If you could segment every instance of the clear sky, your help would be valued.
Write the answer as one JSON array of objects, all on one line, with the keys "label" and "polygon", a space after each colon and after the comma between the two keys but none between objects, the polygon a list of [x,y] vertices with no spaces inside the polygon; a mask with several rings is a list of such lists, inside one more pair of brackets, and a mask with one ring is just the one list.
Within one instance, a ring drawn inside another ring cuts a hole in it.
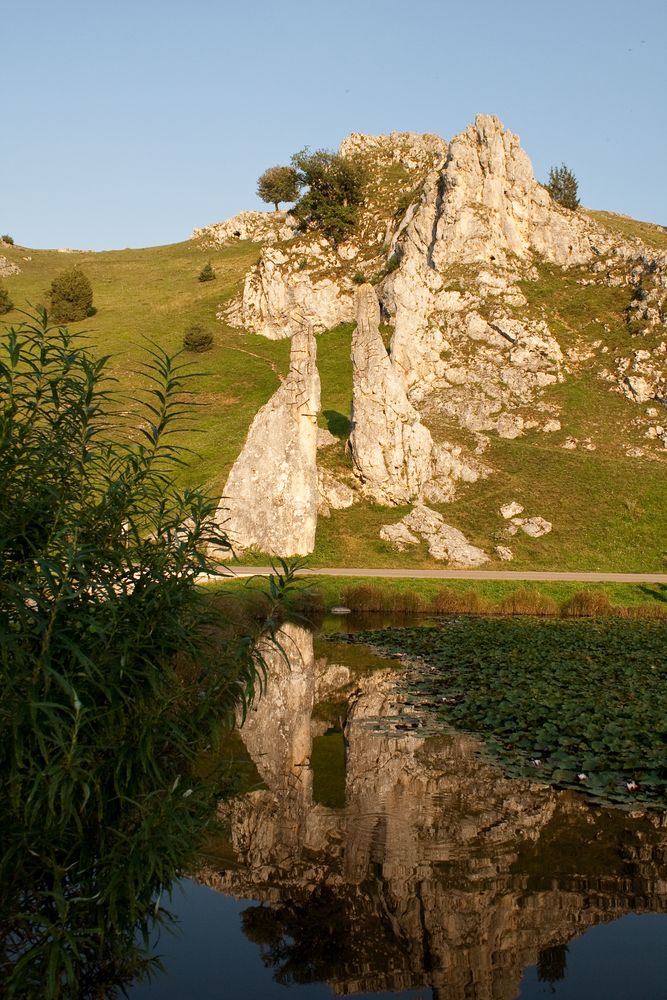
[{"label": "clear sky", "polygon": [[267,166],[284,163],[300,148],[335,148],[349,132],[430,131],[450,139],[481,112],[495,114],[520,137],[540,180],[563,161],[576,173],[583,204],[667,224],[667,3],[663,0],[403,0],[117,0],[0,0],[2,47],[2,153],[0,157],[0,228],[25,246],[105,249],[173,242],[187,238],[193,227],[223,219],[243,209],[266,207],[255,195],[256,179]]}]

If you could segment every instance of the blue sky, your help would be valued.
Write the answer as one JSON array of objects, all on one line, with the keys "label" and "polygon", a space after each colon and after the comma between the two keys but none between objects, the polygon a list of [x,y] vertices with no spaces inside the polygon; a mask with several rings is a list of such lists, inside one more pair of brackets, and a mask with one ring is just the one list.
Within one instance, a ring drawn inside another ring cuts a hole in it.
[{"label": "blue sky", "polygon": [[245,208],[265,207],[255,195],[256,178],[267,166],[286,162],[299,148],[334,148],[349,132],[432,131],[450,139],[481,112],[497,114],[507,127],[519,134],[539,179],[545,180],[550,166],[565,162],[576,174],[583,204],[667,224],[667,59],[667,4],[662,0],[482,0],[464,5],[458,0],[245,0],[191,0],[177,3],[172,0],[20,0],[2,0],[2,154],[0,158],[0,228],[25,246],[104,249],[174,242],[188,237],[192,227],[221,220]]}]

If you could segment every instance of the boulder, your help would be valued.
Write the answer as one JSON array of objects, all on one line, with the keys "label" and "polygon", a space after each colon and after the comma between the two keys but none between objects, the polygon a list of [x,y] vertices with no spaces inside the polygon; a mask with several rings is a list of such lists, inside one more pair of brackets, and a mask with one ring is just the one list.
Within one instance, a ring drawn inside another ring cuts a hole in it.
[{"label": "boulder", "polygon": [[320,467],[318,471],[319,513],[329,517],[330,509],[340,510],[348,508],[354,504],[358,498],[354,491],[344,483],[339,480],[328,470]]},{"label": "boulder", "polygon": [[537,538],[549,533],[552,529],[552,523],[541,517],[538,516],[529,518],[512,518],[512,524],[515,528],[519,528],[525,533],[531,537]]},{"label": "boulder", "polygon": [[[488,555],[481,549],[469,543],[462,532],[450,525],[446,524],[442,515],[422,504],[418,504],[398,524],[407,529],[410,534],[419,534],[426,542],[430,553],[433,558],[444,561],[451,565],[467,568],[474,568],[482,565],[489,561]],[[383,526],[385,533],[392,527],[396,530],[398,526]]]},{"label": "boulder", "polygon": [[499,514],[505,519],[513,518],[520,514],[524,511],[524,507],[516,501],[512,501],[500,507]]},{"label": "boulder", "polygon": [[394,524],[383,525],[380,530],[380,538],[390,543],[392,547],[398,551],[403,551],[409,546],[419,544],[419,538],[411,532],[407,526],[401,521]]}]

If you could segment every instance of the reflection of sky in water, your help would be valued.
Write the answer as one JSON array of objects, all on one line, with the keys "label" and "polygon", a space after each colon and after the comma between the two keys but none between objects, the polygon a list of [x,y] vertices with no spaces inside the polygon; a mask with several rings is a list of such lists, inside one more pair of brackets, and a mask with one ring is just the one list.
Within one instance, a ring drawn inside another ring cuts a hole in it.
[{"label": "reflection of sky in water", "polygon": [[306,630],[290,626],[283,645],[291,661],[275,656],[266,695],[249,716],[241,736],[260,783],[250,795],[222,807],[228,831],[214,844],[201,877],[211,888],[187,881],[175,894],[173,908],[182,923],[175,935],[163,930],[158,949],[168,973],[130,991],[131,1000],[205,1000],[284,997],[286,988],[307,999],[342,995],[449,1000],[536,1000],[549,995],[571,1000],[667,1000],[667,836],[657,820],[588,805],[581,796],[507,778],[478,753],[479,745],[470,736],[449,732],[430,739],[428,727],[405,734],[400,712],[415,713],[396,693],[396,666],[378,658],[361,663],[357,646],[346,663],[344,644],[330,645],[331,662]]},{"label": "reflection of sky in water", "polygon": [[628,915],[611,924],[591,928],[585,935],[569,944],[567,956],[567,971],[564,979],[554,983],[538,982],[536,966],[526,970],[518,1000],[531,1000],[553,995],[561,1000],[665,1000],[667,996],[667,916],[649,914],[640,916]]}]

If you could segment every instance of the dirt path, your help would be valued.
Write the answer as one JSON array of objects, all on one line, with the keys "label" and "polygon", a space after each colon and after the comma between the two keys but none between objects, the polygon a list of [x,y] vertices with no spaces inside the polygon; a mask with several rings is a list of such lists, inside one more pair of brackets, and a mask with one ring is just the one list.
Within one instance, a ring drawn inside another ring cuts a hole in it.
[{"label": "dirt path", "polygon": [[[621,573],[599,572],[570,572],[442,569],[435,570],[370,568],[309,568],[300,571],[299,575],[321,576],[393,578],[414,579],[526,581],[543,581],[556,582],[563,581],[609,583],[655,583],[667,585],[667,573]],[[268,575],[274,572],[270,567],[234,566],[229,568],[234,576]]]}]

